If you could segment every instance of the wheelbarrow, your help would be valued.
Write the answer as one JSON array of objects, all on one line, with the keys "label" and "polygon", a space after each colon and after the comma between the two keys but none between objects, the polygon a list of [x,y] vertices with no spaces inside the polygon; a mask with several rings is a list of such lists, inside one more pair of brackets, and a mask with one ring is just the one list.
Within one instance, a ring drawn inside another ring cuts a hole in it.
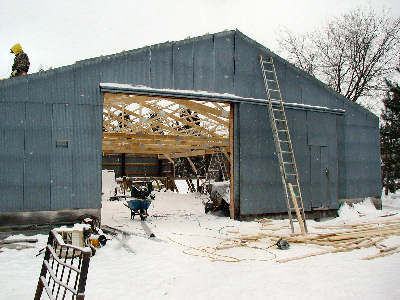
[{"label": "wheelbarrow", "polygon": [[135,216],[136,215],[140,215],[141,220],[144,221],[147,217],[148,215],[147,210],[149,207],[151,203],[151,201],[149,200],[135,199],[134,200],[130,200],[123,204],[126,206],[130,209],[131,213],[131,219],[133,220]]}]

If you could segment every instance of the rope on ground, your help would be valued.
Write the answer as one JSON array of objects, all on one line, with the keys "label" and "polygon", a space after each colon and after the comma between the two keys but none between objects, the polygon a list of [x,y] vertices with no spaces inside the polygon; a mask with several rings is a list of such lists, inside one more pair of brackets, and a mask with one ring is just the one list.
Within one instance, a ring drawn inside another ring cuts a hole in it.
[{"label": "rope on ground", "polygon": [[[276,255],[268,249],[276,244],[273,244],[266,248],[263,248],[254,246],[250,246],[245,243],[238,243],[237,245],[228,247],[208,247],[210,246],[202,247],[196,247],[184,244],[173,239],[169,238],[170,241],[179,245],[185,248],[182,252],[188,255],[207,258],[214,262],[216,261],[223,262],[230,262],[253,261],[257,261],[264,262],[274,260],[276,257]],[[267,259],[247,258],[238,258],[233,256],[221,254],[216,252],[223,250],[234,247],[245,247],[265,251],[272,255],[272,257]]]}]

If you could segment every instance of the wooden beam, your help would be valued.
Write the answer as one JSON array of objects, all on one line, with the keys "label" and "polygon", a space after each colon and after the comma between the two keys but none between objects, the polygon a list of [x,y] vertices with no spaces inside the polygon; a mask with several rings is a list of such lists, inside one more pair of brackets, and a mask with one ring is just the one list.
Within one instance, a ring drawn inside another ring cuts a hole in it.
[{"label": "wooden beam", "polygon": [[168,154],[164,153],[163,155],[174,165],[175,163],[174,162]]},{"label": "wooden beam", "polygon": [[[212,136],[215,137],[215,133],[212,132],[208,129],[195,124],[187,121],[185,118],[186,117],[178,117],[170,113],[163,111],[164,114],[169,117],[175,120],[191,127],[195,130],[200,133],[200,132],[206,135]],[[144,102],[140,104],[141,105],[150,109],[155,112],[160,113],[162,112],[162,110],[155,106],[149,105],[148,103]]]},{"label": "wooden beam", "polygon": [[218,109],[202,104],[200,103],[207,103],[212,101],[201,100],[189,98],[180,97],[162,96],[140,95],[129,95],[129,97],[122,93],[113,93],[105,92],[104,95],[104,105],[113,104],[120,104],[118,105],[136,103],[140,104],[144,102],[154,100],[159,101],[164,99],[187,107],[194,111],[198,113],[202,112],[206,112],[213,115],[228,118],[229,114]]},{"label": "wooden beam", "polygon": [[152,142],[144,140],[138,140],[134,142],[130,141],[120,141],[116,140],[112,141],[106,140],[103,143],[103,148],[108,149],[122,147],[142,147],[144,146],[148,148],[154,148],[158,149],[164,147],[170,148],[185,149],[208,149],[214,147],[226,147],[225,143],[211,142],[195,142],[191,143],[187,142],[179,142],[181,143],[170,141],[156,142]]},{"label": "wooden beam", "polygon": [[191,157],[186,157],[188,161],[195,173],[196,174],[198,174],[198,170],[196,168],[194,164],[190,158]]},{"label": "wooden beam", "polygon": [[[175,158],[190,157],[200,156],[208,154],[211,154],[215,152],[213,149],[207,149],[205,150],[189,151],[181,153],[169,154],[171,158]],[[159,159],[167,159],[161,155],[158,155]]]},{"label": "wooden beam", "polygon": [[141,153],[139,152],[141,149],[146,150],[152,150],[157,151],[154,153],[167,153],[180,152],[194,150],[199,150],[211,148],[207,145],[185,145],[173,144],[169,145],[157,144],[132,144],[134,143],[128,144],[113,144],[103,143],[103,152],[108,152],[111,150],[125,149],[130,150],[135,150],[131,153]]},{"label": "wooden beam", "polygon": [[119,138],[140,139],[154,141],[159,141],[170,140],[176,142],[186,141],[191,142],[200,142],[215,141],[222,142],[228,145],[229,142],[229,138],[219,137],[194,136],[190,136],[172,135],[168,134],[164,135],[146,134],[141,134],[125,132],[103,132],[103,138]]},{"label": "wooden beam", "polygon": [[225,147],[223,150],[222,148],[222,152],[230,163],[231,159],[231,158],[226,149]]},{"label": "wooden beam", "polygon": [[[158,166],[158,163],[125,163],[125,166],[140,166],[149,167]],[[104,162],[103,161],[102,166],[121,166],[121,163],[116,163]]]},{"label": "wooden beam", "polygon": [[[229,131],[228,110],[229,104],[223,103],[216,103],[179,97],[164,97],[141,95],[131,95],[120,93],[113,93],[105,92],[104,100],[103,127],[107,130],[103,132],[103,153],[146,153],[161,155],[165,153],[182,157],[196,156],[195,151],[202,151],[202,155],[215,152],[211,147],[219,147],[225,150],[226,157],[229,146],[229,139],[226,135]],[[126,120],[124,115],[130,115],[130,121]],[[149,113],[156,113],[153,119]],[[194,114],[185,113],[190,109]],[[155,134],[156,131],[164,134]],[[198,116],[199,120],[194,118]],[[188,129],[183,128],[186,125]]]},{"label": "wooden beam", "polygon": [[[208,118],[213,120],[225,126],[229,126],[229,122],[227,120],[230,113],[220,106],[216,108],[201,103],[199,102],[210,103],[208,102],[190,99],[180,98],[168,98],[167,96],[167,100],[179,105],[185,109],[189,109],[197,114],[201,114]],[[150,101],[154,100],[158,101],[165,98],[163,98],[152,96],[137,96],[129,98],[125,97],[121,98],[118,94],[110,94],[114,96],[108,95],[111,93],[105,93],[104,106],[111,106],[125,113],[127,111],[123,108],[119,108],[114,105],[126,105],[134,103],[144,106],[150,109],[150,106],[154,108],[154,104]],[[190,118],[190,115],[188,115],[183,118]],[[137,117],[139,117],[135,114],[131,114]]]}]

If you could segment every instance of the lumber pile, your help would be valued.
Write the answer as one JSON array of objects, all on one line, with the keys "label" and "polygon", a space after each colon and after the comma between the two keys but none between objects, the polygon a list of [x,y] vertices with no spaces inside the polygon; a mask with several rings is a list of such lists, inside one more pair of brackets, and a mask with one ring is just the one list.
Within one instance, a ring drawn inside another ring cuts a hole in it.
[{"label": "lumber pile", "polygon": [[319,226],[314,228],[321,229],[329,229],[331,232],[323,233],[317,233],[305,235],[294,234],[284,237],[289,243],[313,244],[314,245],[330,247],[331,248],[314,253],[285,259],[277,260],[279,262],[286,262],[303,258],[331,253],[351,251],[357,249],[366,248],[374,246],[381,250],[377,254],[363,259],[371,259],[388,255],[400,252],[400,245],[393,247],[387,247],[380,243],[390,236],[400,236],[400,219],[380,222],[370,222],[332,226]]},{"label": "lumber pile", "polygon": [[215,249],[222,250],[236,247],[240,247],[244,245],[248,246],[252,243],[266,241],[272,245],[282,238],[293,244],[306,244],[320,246],[322,249],[316,252],[294,257],[275,260],[282,263],[314,256],[324,255],[330,253],[346,252],[364,248],[375,247],[380,251],[376,254],[362,259],[368,260],[394,254],[400,252],[400,245],[388,247],[382,243],[385,239],[391,236],[400,236],[400,218],[386,221],[366,222],[354,224],[335,225],[325,226],[315,226],[314,229],[322,229],[324,232],[306,234],[301,233],[287,234],[289,235],[281,234],[282,231],[287,232],[288,226],[282,224],[278,225],[269,219],[262,219],[257,221],[261,224],[261,232],[255,235],[241,235],[226,239]]}]

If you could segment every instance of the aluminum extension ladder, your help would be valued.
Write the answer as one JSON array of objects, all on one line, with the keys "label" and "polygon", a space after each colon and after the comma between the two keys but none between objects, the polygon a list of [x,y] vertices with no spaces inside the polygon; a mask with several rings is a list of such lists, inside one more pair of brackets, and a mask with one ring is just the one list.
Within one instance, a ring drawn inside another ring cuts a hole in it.
[{"label": "aluminum extension ladder", "polygon": [[[296,216],[302,233],[306,233],[307,229],[303,203],[296,163],[288,125],[281,93],[272,56],[266,60],[259,54],[259,60],[262,72],[267,95],[269,116],[275,144],[276,151],[279,161],[280,171],[286,199],[291,229],[294,233],[293,216],[293,212]],[[273,105],[274,102],[279,104]]]}]

